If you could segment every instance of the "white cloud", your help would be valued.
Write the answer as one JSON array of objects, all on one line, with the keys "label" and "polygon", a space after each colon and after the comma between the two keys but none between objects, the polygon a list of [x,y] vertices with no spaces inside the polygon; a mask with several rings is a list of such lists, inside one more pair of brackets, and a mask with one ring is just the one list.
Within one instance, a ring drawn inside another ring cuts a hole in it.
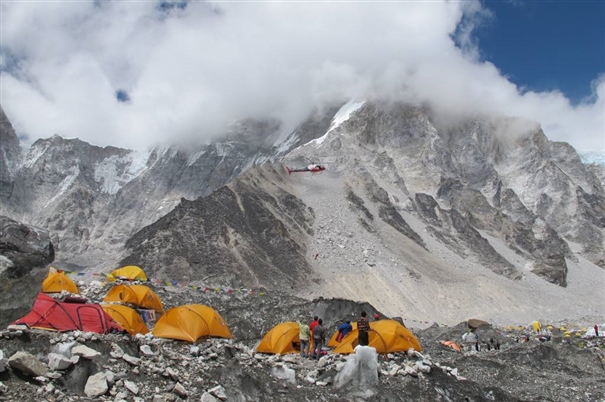
[{"label": "white cloud", "polygon": [[[595,79],[593,99],[575,107],[559,92],[525,93],[507,80],[493,64],[479,61],[477,44],[473,37],[473,28],[491,15],[478,1],[446,2],[355,3],[309,2],[241,2],[225,3],[189,2],[185,8],[173,7],[168,13],[152,2],[62,2],[2,3],[2,105],[19,133],[28,135],[32,140],[58,133],[67,137],[77,137],[95,144],[142,148],[164,141],[209,137],[235,118],[269,116],[283,119],[289,128],[306,116],[313,106],[325,101],[377,97],[430,103],[445,114],[496,112],[540,121],[550,139],[568,141],[580,149],[605,147],[605,78]],[[132,101],[123,104],[116,100],[116,90],[125,90]]]}]

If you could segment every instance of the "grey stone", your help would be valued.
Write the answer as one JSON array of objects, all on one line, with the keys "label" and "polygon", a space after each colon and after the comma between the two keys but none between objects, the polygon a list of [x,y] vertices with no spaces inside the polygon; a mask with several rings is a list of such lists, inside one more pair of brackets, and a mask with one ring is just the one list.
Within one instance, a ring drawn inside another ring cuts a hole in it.
[{"label": "grey stone", "polygon": [[122,359],[132,366],[138,366],[140,363],[140,359],[129,355],[128,354],[124,354],[122,357]]},{"label": "grey stone", "polygon": [[208,392],[204,392],[201,397],[201,402],[217,402],[218,400],[217,398]]},{"label": "grey stone", "polygon": [[72,356],[80,356],[87,359],[91,360],[102,355],[97,351],[87,346],[83,345],[76,345],[78,346],[74,346],[71,350]]},{"label": "grey stone", "polygon": [[217,398],[221,400],[227,400],[228,398],[225,392],[225,390],[223,386],[219,385],[209,390],[209,392]]},{"label": "grey stone", "polygon": [[0,373],[4,372],[6,369],[8,363],[4,356],[4,354],[2,350],[0,350]]},{"label": "grey stone", "polygon": [[54,353],[48,353],[48,367],[52,370],[64,370],[70,367],[72,364],[72,360],[62,355]]},{"label": "grey stone", "polygon": [[106,372],[105,370],[105,376],[107,381],[110,386],[114,384],[115,382],[115,374],[111,370],[107,370]]},{"label": "grey stone", "polygon": [[8,362],[10,366],[13,370],[16,370],[28,375],[35,376],[42,376],[46,374],[48,370],[46,365],[38,360],[32,355],[26,352],[20,351],[14,354],[9,358]]},{"label": "grey stone", "polygon": [[89,397],[98,397],[105,394],[109,389],[104,373],[100,372],[89,377],[87,381],[84,389],[84,393]]},{"label": "grey stone", "polygon": [[180,382],[177,382],[174,387],[173,391],[180,396],[186,397],[188,394],[187,390],[184,387]]},{"label": "grey stone", "polygon": [[112,342],[111,347],[110,356],[114,358],[119,359],[123,357],[124,353],[124,352],[117,344],[113,343]]},{"label": "grey stone", "polygon": [[155,354],[149,345],[141,345],[140,348],[141,353],[146,356],[152,356]]},{"label": "grey stone", "polygon": [[131,381],[125,380],[124,383],[125,388],[133,394],[137,396],[139,392],[139,388],[136,383],[135,383]]}]

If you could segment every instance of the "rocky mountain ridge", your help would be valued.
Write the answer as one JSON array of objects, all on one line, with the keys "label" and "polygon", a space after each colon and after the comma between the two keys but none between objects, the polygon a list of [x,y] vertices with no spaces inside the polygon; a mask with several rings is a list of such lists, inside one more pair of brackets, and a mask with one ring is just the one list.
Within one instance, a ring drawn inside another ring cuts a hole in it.
[{"label": "rocky mountain ridge", "polygon": [[272,143],[265,144],[266,138],[275,135],[278,125],[270,122],[245,121],[233,125],[222,138],[213,142],[186,147],[157,148],[148,152],[134,151],[112,147],[101,148],[76,139],[65,139],[57,135],[36,141],[23,157],[18,139],[4,112],[0,110],[2,147],[0,155],[0,214],[49,230],[60,261],[78,267],[95,266],[99,258],[115,254],[132,234],[170,211],[184,198],[191,200],[210,194],[255,164],[280,151]]},{"label": "rocky mountain ridge", "polygon": [[[550,142],[537,125],[513,119],[480,117],[446,125],[422,107],[374,102],[349,102],[340,108],[328,109],[314,116],[285,138],[277,134],[279,124],[250,122],[239,126],[224,140],[206,145],[198,152],[169,149],[153,151],[137,158],[133,151],[93,147],[78,140],[66,140],[57,136],[35,143],[10,179],[12,192],[0,204],[7,214],[50,230],[60,263],[78,264],[96,272],[127,263],[141,265],[154,276],[184,281],[282,289],[307,297],[326,296],[357,297],[377,302],[381,309],[391,305],[392,313],[436,314],[432,301],[421,296],[418,289],[441,289],[448,301],[459,282],[470,286],[485,276],[498,288],[500,302],[474,286],[461,305],[492,299],[485,307],[496,310],[499,303],[528,287],[549,293],[553,301],[565,295],[582,299],[576,308],[603,315],[601,300],[585,296],[596,288],[586,277],[602,278],[605,192],[596,168],[584,164],[568,144]],[[328,167],[324,175],[285,172],[284,164],[295,167],[319,162]],[[403,306],[401,296],[414,294],[414,303]],[[523,297],[512,308],[519,308],[534,296]],[[573,287],[569,292],[552,289],[569,287],[571,274]],[[457,314],[446,308],[445,317]]]}]

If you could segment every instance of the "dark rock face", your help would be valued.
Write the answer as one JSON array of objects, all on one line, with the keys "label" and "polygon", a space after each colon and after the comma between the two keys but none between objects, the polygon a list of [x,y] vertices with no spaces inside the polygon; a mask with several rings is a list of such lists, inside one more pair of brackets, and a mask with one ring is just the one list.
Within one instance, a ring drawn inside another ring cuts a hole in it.
[{"label": "dark rock face", "polygon": [[185,146],[155,149],[149,152],[139,152],[113,147],[98,147],[76,139],[64,139],[58,135],[36,141],[22,159],[18,138],[4,113],[0,109],[0,213],[50,231],[59,264],[89,267],[99,263],[99,259],[117,255],[128,238],[142,228],[156,221],[176,207],[182,198],[191,200],[208,195],[232,180],[250,167],[287,152],[294,147],[319,136],[327,130],[335,111],[333,107],[318,111],[301,124],[284,142],[276,143],[281,132],[280,123],[273,120],[261,120],[245,119],[232,124],[222,136],[217,137],[209,144],[192,143]]},{"label": "dark rock face", "polygon": [[519,279],[521,276],[518,270],[495,250],[490,244],[475,228],[467,216],[463,216],[455,209],[445,210],[440,207],[434,198],[427,194],[417,193],[415,199],[417,208],[422,217],[430,224],[427,228],[432,235],[448,246],[454,251],[462,256],[466,256],[470,250],[473,256],[497,273],[508,277],[512,279]]},{"label": "dark rock face", "polygon": [[[366,192],[370,200],[378,205],[378,214],[381,219],[396,230],[409,238],[422,247],[426,249],[426,246],[421,238],[408,224],[403,218],[392,203],[386,190],[382,189],[367,173],[364,178]],[[402,180],[401,185],[405,188]]]},{"label": "dark rock face", "polygon": [[[134,263],[144,266],[151,274],[192,281],[208,277],[236,286],[279,288],[283,286],[292,287],[297,286],[312,272],[305,258],[306,238],[311,232],[314,215],[302,202],[269,181],[277,176],[271,167],[255,170],[254,174],[245,175],[232,184],[221,188],[209,196],[192,201],[183,200],[175,210],[133,236],[126,244],[129,255],[122,260],[122,264]],[[264,190],[262,186],[269,186],[271,191]],[[163,250],[159,254],[153,250]]]},{"label": "dark rock face", "polygon": [[34,227],[24,225],[0,215],[0,255],[11,261],[2,273],[6,277],[12,279],[19,278],[30,272],[33,268],[45,266],[54,260],[54,249],[49,237],[48,232]]},{"label": "dark rock face", "polygon": [[[571,256],[571,251],[567,245],[550,226],[542,220],[535,220],[529,225],[509,219],[505,214],[490,205],[484,195],[478,191],[470,189],[455,181],[448,179],[439,190],[438,194],[441,198],[446,199],[455,211],[459,211],[467,216],[471,225],[475,228],[486,231],[495,236],[505,238],[509,246],[520,254],[525,254],[536,261],[534,272],[548,281],[562,286],[566,286],[567,265],[565,260],[565,256]],[[521,217],[529,217],[521,208]],[[505,191],[506,194],[512,197],[514,204],[514,197],[510,193]],[[540,232],[541,236],[537,237],[535,232]]]},{"label": "dark rock face", "polygon": [[28,310],[40,289],[45,273],[43,268],[54,260],[54,249],[47,232],[41,229],[21,224],[6,217],[0,215],[0,326],[3,326],[18,318]]},{"label": "dark rock face", "polygon": [[[16,171],[21,158],[21,151],[18,138],[11,124],[0,105],[0,201],[7,199],[12,195]],[[0,213],[3,213],[2,203],[0,203]]]},{"label": "dark rock face", "polygon": [[435,120],[430,112],[420,107],[397,104],[366,103],[353,117],[346,121],[336,130],[340,144],[339,149],[311,150],[325,161],[331,162],[345,169],[368,169],[380,187],[387,188],[390,199],[402,199],[418,194],[436,195],[445,208],[450,208],[447,197],[443,198],[438,193],[448,193],[448,186],[456,184],[452,189],[462,197],[451,207],[470,219],[471,226],[487,231],[486,222],[509,228],[503,231],[489,229],[490,234],[508,243],[513,238],[521,239],[515,232],[531,235],[527,228],[539,228],[545,224],[557,234],[547,234],[546,242],[553,241],[549,248],[563,247],[562,252],[540,256],[538,264],[552,267],[556,272],[544,279],[563,285],[566,268],[562,256],[573,258],[563,239],[568,239],[583,245],[582,255],[598,265],[605,259],[603,251],[602,209],[604,194],[602,167],[584,165],[575,150],[569,144],[549,141],[537,124],[514,119],[481,117],[447,125]]}]

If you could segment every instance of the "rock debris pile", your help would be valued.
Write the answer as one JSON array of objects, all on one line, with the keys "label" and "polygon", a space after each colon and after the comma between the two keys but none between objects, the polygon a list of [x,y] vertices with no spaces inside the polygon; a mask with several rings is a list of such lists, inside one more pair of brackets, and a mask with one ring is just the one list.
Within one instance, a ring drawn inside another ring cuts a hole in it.
[{"label": "rock debris pile", "polygon": [[[458,328],[431,328],[417,332],[425,348],[422,353],[412,350],[378,356],[373,348],[361,348],[355,356],[336,355],[329,353],[314,361],[297,355],[272,355],[255,353],[253,345],[234,340],[210,339],[191,344],[150,337],[112,334],[104,335],[80,332],[58,333],[13,326],[0,334],[0,400],[41,401],[78,401],[83,400],[128,402],[197,401],[313,401],[318,400],[335,401],[371,399],[381,401],[414,400],[435,400],[446,395],[446,400],[493,400],[506,401],[539,399],[593,401],[605,398],[605,386],[603,382],[605,356],[602,338],[590,340],[575,339],[565,342],[557,338],[547,343],[534,340],[523,343],[503,339],[502,350],[459,353],[443,346],[434,340],[457,336]],[[482,332],[481,337],[494,336],[500,331],[493,329]]]}]

